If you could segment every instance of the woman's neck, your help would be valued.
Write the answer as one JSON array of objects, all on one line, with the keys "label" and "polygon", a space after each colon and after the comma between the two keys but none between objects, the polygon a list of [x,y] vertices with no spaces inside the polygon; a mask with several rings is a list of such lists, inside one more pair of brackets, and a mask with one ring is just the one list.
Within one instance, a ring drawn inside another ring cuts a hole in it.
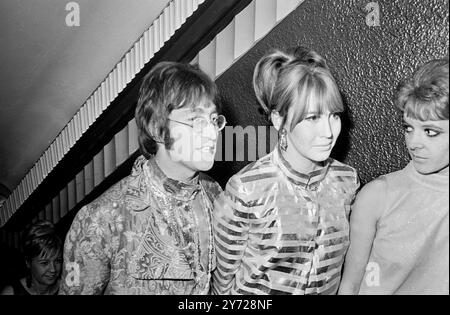
[{"label": "woman's neck", "polygon": [[[25,285],[24,287],[28,290],[30,294],[37,295],[50,295],[55,294],[59,286],[59,281],[55,282],[56,283],[52,285],[48,285],[42,284],[37,281],[33,278],[32,277],[31,283],[31,287],[29,287]],[[25,277],[22,282],[24,282],[21,284],[26,284],[26,282]]]},{"label": "woman's neck", "polygon": [[294,148],[292,144],[289,144],[286,151],[280,150],[283,157],[290,165],[294,170],[300,173],[304,174],[308,174],[322,167],[323,162],[318,162],[310,160],[303,156]]},{"label": "woman's neck", "polygon": [[449,175],[449,166],[446,167],[437,173],[440,175],[447,176]]}]

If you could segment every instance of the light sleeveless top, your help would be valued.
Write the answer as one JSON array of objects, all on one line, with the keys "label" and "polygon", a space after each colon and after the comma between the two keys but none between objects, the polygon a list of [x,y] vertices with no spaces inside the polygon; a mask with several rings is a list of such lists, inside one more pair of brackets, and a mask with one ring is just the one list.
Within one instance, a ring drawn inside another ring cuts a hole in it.
[{"label": "light sleeveless top", "polygon": [[385,191],[380,198],[384,212],[377,225],[377,230],[365,276],[361,285],[360,294],[449,294],[449,173],[443,174],[422,175],[416,171],[411,161],[403,170],[385,175],[377,179],[385,182]]}]

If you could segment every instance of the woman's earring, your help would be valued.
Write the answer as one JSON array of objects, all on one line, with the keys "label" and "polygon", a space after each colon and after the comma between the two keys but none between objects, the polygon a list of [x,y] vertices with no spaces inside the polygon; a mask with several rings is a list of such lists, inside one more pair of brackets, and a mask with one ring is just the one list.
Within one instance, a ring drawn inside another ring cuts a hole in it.
[{"label": "woman's earring", "polygon": [[287,133],[286,129],[283,128],[280,133],[279,135],[279,139],[280,147],[283,151],[286,151],[288,147],[287,138]]}]

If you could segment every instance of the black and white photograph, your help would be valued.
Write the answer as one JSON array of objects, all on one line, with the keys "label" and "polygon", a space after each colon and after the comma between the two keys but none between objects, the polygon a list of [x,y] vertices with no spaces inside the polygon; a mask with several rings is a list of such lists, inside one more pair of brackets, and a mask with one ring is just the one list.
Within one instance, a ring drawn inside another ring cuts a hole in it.
[{"label": "black and white photograph", "polygon": [[271,312],[281,314],[302,300],[274,296],[313,295],[449,295],[449,0],[0,0],[0,295],[143,295],[172,297],[161,301],[168,313]]}]

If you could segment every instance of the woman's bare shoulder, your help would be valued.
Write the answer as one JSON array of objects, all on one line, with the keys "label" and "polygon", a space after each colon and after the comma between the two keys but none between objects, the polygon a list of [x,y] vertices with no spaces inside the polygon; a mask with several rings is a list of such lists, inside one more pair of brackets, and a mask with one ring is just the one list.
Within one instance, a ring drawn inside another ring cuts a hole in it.
[{"label": "woman's bare shoulder", "polygon": [[375,218],[379,218],[384,211],[385,203],[387,192],[387,184],[386,179],[383,175],[363,186],[357,195],[352,211],[353,212],[358,212],[361,214],[366,214],[371,216]]}]

